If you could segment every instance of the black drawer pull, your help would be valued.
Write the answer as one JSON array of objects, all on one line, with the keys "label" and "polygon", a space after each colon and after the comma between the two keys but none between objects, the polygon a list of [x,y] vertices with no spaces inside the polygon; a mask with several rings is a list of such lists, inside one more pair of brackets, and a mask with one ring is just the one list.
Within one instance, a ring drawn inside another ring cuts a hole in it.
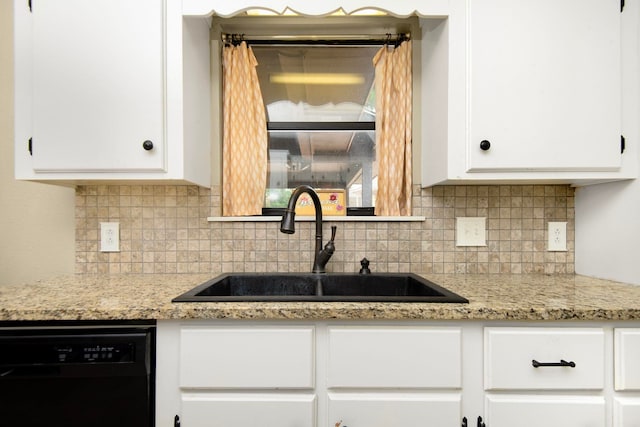
[{"label": "black drawer pull", "polygon": [[534,368],[543,367],[568,367],[575,368],[576,364],[572,361],[560,360],[560,362],[554,362],[548,363],[538,362],[536,359],[532,360],[532,365]]}]

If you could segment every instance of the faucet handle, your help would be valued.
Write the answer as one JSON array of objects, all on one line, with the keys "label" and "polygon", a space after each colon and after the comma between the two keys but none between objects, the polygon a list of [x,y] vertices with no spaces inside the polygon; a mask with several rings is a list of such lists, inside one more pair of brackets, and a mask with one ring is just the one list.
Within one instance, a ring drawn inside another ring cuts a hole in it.
[{"label": "faucet handle", "polygon": [[330,241],[334,241],[337,229],[337,226],[333,225],[332,227],[331,225],[331,236]]},{"label": "faucet handle", "polygon": [[371,274],[371,270],[369,268],[370,261],[365,257],[360,261],[361,265],[360,274]]}]

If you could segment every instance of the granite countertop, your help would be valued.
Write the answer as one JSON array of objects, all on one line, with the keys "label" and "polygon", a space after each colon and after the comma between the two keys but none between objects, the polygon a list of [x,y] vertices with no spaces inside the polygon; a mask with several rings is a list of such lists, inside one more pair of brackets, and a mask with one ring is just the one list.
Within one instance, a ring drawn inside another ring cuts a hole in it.
[{"label": "granite countertop", "polygon": [[422,319],[445,320],[640,320],[640,287],[621,283],[575,275],[423,275],[428,279],[469,299],[469,304],[298,302],[206,303],[171,303],[172,298],[209,279],[212,275],[192,274],[161,275],[71,275],[31,283],[0,286],[0,321],[33,320],[112,320],[135,319],[275,319],[310,320],[332,319],[353,320],[413,320]]}]

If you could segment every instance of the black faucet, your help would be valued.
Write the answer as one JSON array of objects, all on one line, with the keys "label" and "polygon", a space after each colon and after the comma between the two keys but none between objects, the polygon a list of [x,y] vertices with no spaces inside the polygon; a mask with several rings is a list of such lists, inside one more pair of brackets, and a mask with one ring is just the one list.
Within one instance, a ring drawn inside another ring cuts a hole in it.
[{"label": "black faucet", "polygon": [[287,234],[291,234],[295,233],[295,208],[297,201],[301,194],[305,192],[309,194],[314,204],[316,218],[315,219],[316,226],[315,247],[315,252],[312,273],[325,273],[325,267],[335,250],[334,242],[337,226],[331,226],[332,233],[331,238],[322,250],[323,237],[322,224],[322,207],[318,196],[314,189],[307,185],[302,185],[295,188],[289,200],[288,205],[284,212],[281,222],[280,231]]}]

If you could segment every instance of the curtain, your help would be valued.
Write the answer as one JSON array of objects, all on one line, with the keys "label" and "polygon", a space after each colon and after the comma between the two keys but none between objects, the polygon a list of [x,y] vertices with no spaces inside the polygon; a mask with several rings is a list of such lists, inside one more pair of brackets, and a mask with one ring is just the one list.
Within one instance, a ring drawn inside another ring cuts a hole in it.
[{"label": "curtain", "polygon": [[225,46],[223,53],[223,101],[224,105],[223,140],[223,216],[261,215],[266,186],[268,158],[266,115],[256,70],[257,62],[252,50],[243,42],[237,46]]},{"label": "curtain", "polygon": [[411,189],[412,185],[411,140],[412,129],[411,124],[412,106],[411,41],[405,41],[395,48],[384,47],[374,56],[376,103],[376,147],[378,159],[378,187],[375,205],[375,214],[379,216],[411,216]]}]

